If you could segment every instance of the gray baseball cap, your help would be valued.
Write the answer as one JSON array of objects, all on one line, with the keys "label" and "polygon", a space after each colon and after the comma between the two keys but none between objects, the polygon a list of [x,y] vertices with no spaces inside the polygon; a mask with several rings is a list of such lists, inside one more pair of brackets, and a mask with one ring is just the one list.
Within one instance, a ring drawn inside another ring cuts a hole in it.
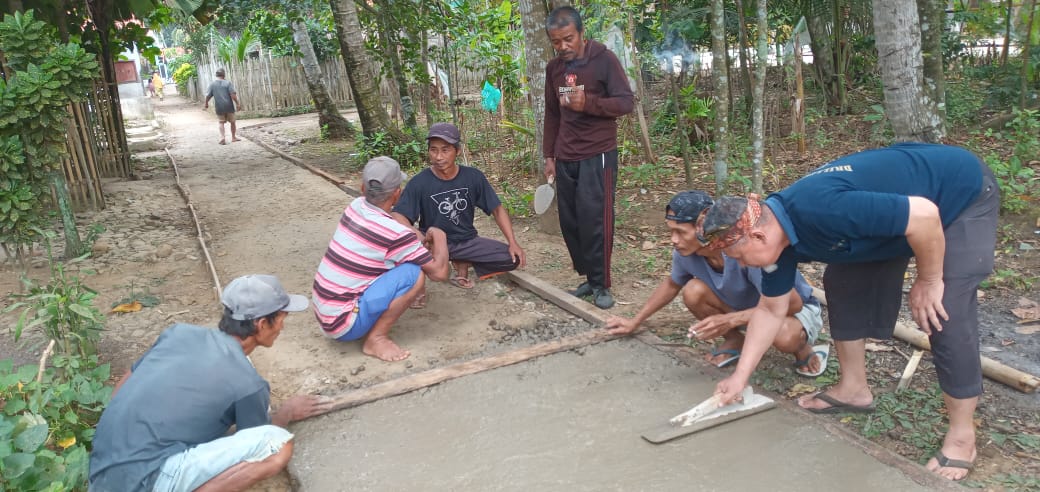
[{"label": "gray baseball cap", "polygon": [[385,191],[398,189],[403,181],[407,179],[407,175],[401,170],[398,162],[391,158],[386,156],[379,156],[368,161],[363,171],[362,179],[364,184],[375,191]]},{"label": "gray baseball cap", "polygon": [[237,320],[254,320],[279,311],[296,312],[306,310],[309,306],[309,302],[306,297],[299,295],[291,295],[286,292],[276,277],[271,275],[246,275],[232,280],[223,290],[221,298],[222,304],[231,311],[231,318]]}]

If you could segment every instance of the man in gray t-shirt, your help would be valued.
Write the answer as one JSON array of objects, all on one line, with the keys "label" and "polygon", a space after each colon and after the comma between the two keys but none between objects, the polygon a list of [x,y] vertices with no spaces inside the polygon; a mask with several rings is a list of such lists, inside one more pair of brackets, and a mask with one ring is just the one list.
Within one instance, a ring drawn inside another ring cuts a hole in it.
[{"label": "man in gray t-shirt", "polygon": [[[752,309],[757,305],[761,292],[762,269],[744,267],[718,250],[713,250],[699,240],[695,221],[713,202],[705,192],[685,191],[676,195],[669,203],[665,216],[674,248],[671,275],[660,283],[634,318],[611,317],[606,326],[615,334],[628,334],[640,331],[643,322],[674,299],[681,291],[684,305],[699,321],[690,327],[688,336],[703,340],[713,340],[721,336],[724,342],[705,357],[719,368],[732,365],[739,359],[744,340],[742,330],[747,324]],[[812,290],[799,273],[795,287],[791,292],[791,307],[783,328],[774,341],[774,347],[795,357],[795,371],[802,375],[817,376],[825,370],[829,351],[826,345],[813,346],[822,326],[820,303],[812,296]]]},{"label": "man in gray t-shirt", "polygon": [[241,140],[236,137],[236,123],[235,112],[242,109],[233,84],[229,81],[225,80],[226,71],[222,68],[216,71],[217,80],[213,80],[206,93],[206,98],[204,104],[204,109],[208,109],[210,98],[214,100],[215,111],[218,117],[221,139],[218,144],[226,145],[224,123],[229,122],[233,142]]},{"label": "man in gray t-shirt", "polygon": [[[166,330],[114,388],[112,400],[103,413],[96,429],[90,461],[90,492],[194,490],[205,485],[211,490],[242,490],[284,469],[292,453],[292,436],[284,427],[289,423],[327,410],[329,400],[307,395],[290,398],[273,415],[269,414],[270,394],[269,384],[258,374],[246,357],[258,346],[271,347],[283,327],[287,312],[307,310],[309,303],[306,297],[287,294],[274,276],[250,275],[233,280],[223,291],[224,315],[217,330],[179,323]],[[233,424],[237,432],[226,435]]]}]

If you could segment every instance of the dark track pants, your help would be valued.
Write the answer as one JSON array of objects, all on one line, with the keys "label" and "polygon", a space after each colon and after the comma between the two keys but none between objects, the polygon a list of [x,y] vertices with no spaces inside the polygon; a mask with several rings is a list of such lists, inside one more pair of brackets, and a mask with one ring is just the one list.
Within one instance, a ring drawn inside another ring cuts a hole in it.
[{"label": "dark track pants", "polygon": [[616,149],[579,161],[556,161],[556,177],[557,199],[561,230],[575,270],[586,278],[590,286],[610,288],[611,284],[610,266],[614,237],[614,202],[618,169],[618,154]]},{"label": "dark track pants", "polygon": [[478,278],[514,270],[520,263],[510,255],[508,244],[492,239],[478,236],[472,239],[456,243],[448,243],[449,261],[460,261],[472,264]]}]

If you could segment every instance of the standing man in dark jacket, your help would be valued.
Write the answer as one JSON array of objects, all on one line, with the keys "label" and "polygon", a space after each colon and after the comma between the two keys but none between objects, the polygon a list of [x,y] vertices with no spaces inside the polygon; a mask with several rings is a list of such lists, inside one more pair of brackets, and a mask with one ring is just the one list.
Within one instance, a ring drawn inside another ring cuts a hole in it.
[{"label": "standing man in dark jacket", "polygon": [[557,56],[547,64],[545,89],[546,109],[544,128],[543,153],[546,179],[556,178],[558,205],[561,229],[575,270],[587,279],[572,294],[578,297],[591,297],[598,308],[607,309],[613,306],[614,300],[609,290],[611,285],[610,266],[614,232],[614,201],[618,163],[616,118],[631,112],[634,107],[633,94],[626,75],[617,57],[601,43],[585,39],[581,16],[572,6],[556,8],[547,17],[546,29]]}]

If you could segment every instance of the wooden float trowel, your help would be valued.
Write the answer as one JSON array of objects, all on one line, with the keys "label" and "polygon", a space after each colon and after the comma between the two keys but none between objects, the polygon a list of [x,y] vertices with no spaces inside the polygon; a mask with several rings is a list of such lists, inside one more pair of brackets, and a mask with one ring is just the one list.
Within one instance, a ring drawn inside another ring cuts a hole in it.
[{"label": "wooden float trowel", "polygon": [[774,408],[776,404],[774,400],[763,395],[755,394],[752,387],[748,386],[742,391],[740,399],[720,408],[718,397],[712,396],[688,411],[674,417],[666,423],[647,430],[642,433],[642,437],[651,443],[658,444],[683,436]]}]

